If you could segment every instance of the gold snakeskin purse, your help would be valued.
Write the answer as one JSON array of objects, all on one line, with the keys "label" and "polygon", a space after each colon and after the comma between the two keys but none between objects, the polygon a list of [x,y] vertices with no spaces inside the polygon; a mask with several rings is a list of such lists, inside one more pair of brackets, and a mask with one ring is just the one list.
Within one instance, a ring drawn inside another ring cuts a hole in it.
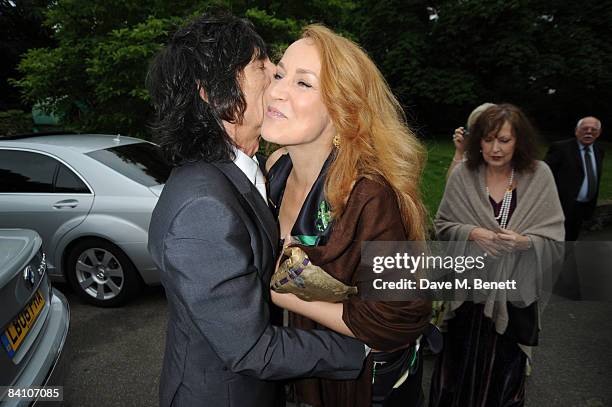
[{"label": "gold snakeskin purse", "polygon": [[311,263],[306,253],[300,247],[286,247],[282,253],[287,257],[280,265],[273,275],[270,284],[271,289],[279,293],[293,293],[301,299],[307,301],[340,302],[357,293],[357,287],[352,286],[348,286],[333,277],[321,268]]}]

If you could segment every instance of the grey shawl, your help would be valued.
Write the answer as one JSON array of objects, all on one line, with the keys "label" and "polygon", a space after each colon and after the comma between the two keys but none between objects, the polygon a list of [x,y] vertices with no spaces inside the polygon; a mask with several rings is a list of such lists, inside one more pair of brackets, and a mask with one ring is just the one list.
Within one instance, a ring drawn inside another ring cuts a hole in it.
[{"label": "grey shawl", "polygon": [[[564,240],[564,218],[553,176],[548,166],[543,161],[537,161],[533,172],[521,172],[516,174],[517,205],[506,228],[529,237],[533,245],[532,249],[503,256],[486,269],[487,280],[503,281],[507,279],[517,279],[521,281],[519,291],[512,293],[512,298],[508,299],[508,292],[504,290],[488,290],[473,301],[484,303],[484,314],[494,321],[496,332],[503,335],[508,325],[508,315],[507,302],[511,301],[514,306],[525,307],[536,301],[542,302],[543,288],[552,286],[553,275],[552,270],[555,265],[563,256],[562,244],[556,243]],[[461,249],[462,245],[467,250],[469,233],[477,226],[494,231],[500,230],[486,191],[485,176],[485,166],[481,165],[477,170],[471,171],[462,163],[455,168],[448,180],[443,198],[434,221],[435,229],[439,240],[452,241]],[[453,313],[464,301],[459,298],[448,303],[446,319],[453,317]]]}]

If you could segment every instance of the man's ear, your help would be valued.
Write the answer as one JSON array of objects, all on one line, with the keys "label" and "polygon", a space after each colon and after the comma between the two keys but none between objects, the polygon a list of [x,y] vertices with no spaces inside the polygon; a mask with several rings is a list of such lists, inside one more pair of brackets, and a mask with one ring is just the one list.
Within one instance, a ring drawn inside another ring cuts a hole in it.
[{"label": "man's ear", "polygon": [[204,88],[200,83],[201,82],[197,81],[197,85],[199,90],[199,94],[203,101],[204,100],[207,104],[208,102],[208,97],[206,92]]}]

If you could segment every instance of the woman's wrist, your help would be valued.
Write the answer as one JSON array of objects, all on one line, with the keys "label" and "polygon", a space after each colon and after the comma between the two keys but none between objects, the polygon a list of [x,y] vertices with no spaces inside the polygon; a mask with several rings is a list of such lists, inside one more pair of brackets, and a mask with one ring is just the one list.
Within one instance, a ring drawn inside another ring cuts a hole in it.
[{"label": "woman's wrist", "polygon": [[464,160],[464,155],[462,151],[456,150],[456,151],[453,157],[452,161],[457,163],[465,161]]},{"label": "woman's wrist", "polygon": [[521,237],[522,239],[522,249],[524,250],[528,250],[532,248],[533,246],[533,244],[529,236],[522,235]]}]

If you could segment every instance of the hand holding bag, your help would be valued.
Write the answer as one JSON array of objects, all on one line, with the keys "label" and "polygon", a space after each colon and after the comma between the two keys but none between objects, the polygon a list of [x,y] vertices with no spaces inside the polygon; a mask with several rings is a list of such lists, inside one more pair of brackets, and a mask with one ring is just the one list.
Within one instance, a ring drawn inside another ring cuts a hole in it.
[{"label": "hand holding bag", "polygon": [[279,293],[293,293],[301,299],[307,301],[340,302],[347,299],[349,296],[357,294],[357,287],[349,286],[334,278],[321,268],[311,263],[306,253],[299,247],[286,247],[282,254],[287,257],[279,266],[271,278],[270,288]]}]

